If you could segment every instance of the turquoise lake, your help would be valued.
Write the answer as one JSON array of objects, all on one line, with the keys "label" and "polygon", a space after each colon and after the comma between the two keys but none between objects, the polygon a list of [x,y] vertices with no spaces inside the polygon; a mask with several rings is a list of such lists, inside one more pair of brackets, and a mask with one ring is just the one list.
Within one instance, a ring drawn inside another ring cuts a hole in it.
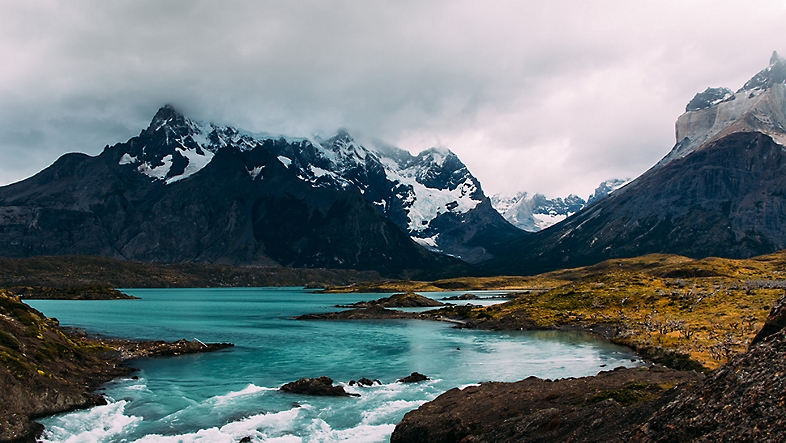
[{"label": "turquoise lake", "polygon": [[[586,334],[557,331],[492,332],[456,329],[449,323],[416,320],[294,321],[295,315],[338,310],[331,306],[379,298],[391,294],[315,294],[301,288],[225,288],[217,289],[123,289],[141,300],[83,301],[28,300],[28,304],[67,325],[107,336],[140,339],[198,339],[204,342],[233,342],[236,347],[214,353],[132,361],[129,365],[140,369],[135,378],[123,378],[107,384],[102,391],[110,401],[108,405],[41,419],[46,428],[45,442],[236,442],[247,436],[256,442],[385,442],[405,413],[448,390],[485,381],[513,381],[533,376],[552,379],[593,375],[604,369],[642,364],[632,352]],[[380,380],[382,385],[368,388],[346,387],[348,391],[362,395],[358,398],[327,398],[292,395],[277,390],[283,384],[304,377],[315,377],[327,375],[341,385],[363,377]],[[429,376],[431,380],[413,385],[395,381],[415,371]],[[438,298],[462,293],[425,294]]]}]

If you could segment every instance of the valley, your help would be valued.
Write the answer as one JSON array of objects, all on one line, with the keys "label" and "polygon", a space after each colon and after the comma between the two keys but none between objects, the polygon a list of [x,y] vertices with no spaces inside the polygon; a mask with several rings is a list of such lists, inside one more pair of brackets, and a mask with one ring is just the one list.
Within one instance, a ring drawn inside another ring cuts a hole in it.
[{"label": "valley", "polygon": [[[782,440],[783,371],[786,265],[786,61],[774,52],[769,64],[737,90],[711,87],[693,97],[676,123],[676,144],[667,155],[636,179],[605,181],[588,200],[575,196],[551,200],[524,192],[509,200],[486,196],[479,181],[453,151],[436,147],[414,154],[380,142],[360,143],[343,129],[330,138],[272,136],[190,119],[170,104],[161,107],[140,135],[104,148],[97,156],[69,152],[32,177],[0,188],[0,352],[3,402],[16,407],[3,412],[4,440],[33,439],[41,429],[31,421],[45,415],[46,438],[58,442],[81,434],[82,412],[49,416],[85,406],[104,439],[215,438],[233,441],[265,441],[271,438],[363,439],[401,441],[597,441]],[[337,380],[377,377],[384,381],[349,392],[353,400],[290,397],[279,389],[286,381],[324,376]],[[212,356],[180,356],[214,347],[181,339],[182,333],[237,347]],[[493,291],[510,299],[475,305],[473,291]],[[96,332],[149,343],[129,352],[130,342],[87,338]],[[422,384],[404,386],[399,377],[416,371],[430,375]],[[139,377],[125,379],[129,357],[142,366]],[[373,303],[371,294],[386,294]]]}]

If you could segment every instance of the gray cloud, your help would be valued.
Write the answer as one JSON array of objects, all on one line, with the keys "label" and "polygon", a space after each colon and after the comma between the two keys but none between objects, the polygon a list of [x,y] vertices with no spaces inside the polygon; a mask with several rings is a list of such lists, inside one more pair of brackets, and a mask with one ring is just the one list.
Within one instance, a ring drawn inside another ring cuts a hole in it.
[{"label": "gray cloud", "polygon": [[104,145],[124,141],[144,128],[158,107],[170,102],[193,118],[234,125],[253,131],[293,135],[328,134],[343,126],[362,139],[379,139],[415,152],[439,144],[457,152],[490,192],[525,190],[557,195],[573,192],[587,194],[603,179],[638,175],[667,153],[673,143],[673,123],[695,92],[710,86],[738,87],[765,65],[773,48],[786,52],[786,6],[783,1],[671,1],[651,2],[417,1],[374,2],[316,1],[273,2],[140,1],[0,2],[0,54],[5,64],[0,73],[0,185],[30,176],[70,150],[97,154]]}]

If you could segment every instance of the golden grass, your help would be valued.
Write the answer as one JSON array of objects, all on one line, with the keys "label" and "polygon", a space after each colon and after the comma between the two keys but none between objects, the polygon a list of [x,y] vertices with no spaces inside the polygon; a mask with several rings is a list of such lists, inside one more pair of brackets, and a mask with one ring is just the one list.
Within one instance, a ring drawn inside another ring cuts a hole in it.
[{"label": "golden grass", "polygon": [[659,349],[686,354],[710,370],[716,368],[734,354],[744,350],[763,324],[772,306],[784,293],[786,286],[786,253],[745,260],[711,258],[695,260],[672,256],[646,256],[630,259],[608,261],[594,266],[558,272],[562,276],[570,275],[574,280],[546,292],[523,295],[508,303],[485,309],[478,309],[473,316],[499,318],[515,313],[524,314],[541,327],[572,325],[588,327],[601,324],[621,325],[623,332],[614,340],[637,349]]}]

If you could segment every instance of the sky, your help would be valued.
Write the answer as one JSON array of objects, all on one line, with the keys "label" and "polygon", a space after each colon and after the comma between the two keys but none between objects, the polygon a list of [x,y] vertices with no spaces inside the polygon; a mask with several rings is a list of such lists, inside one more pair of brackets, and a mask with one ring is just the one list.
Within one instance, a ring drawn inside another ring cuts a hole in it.
[{"label": "sky", "polygon": [[669,152],[674,143],[674,123],[694,94],[710,86],[737,89],[767,64],[774,49],[786,56],[786,0],[534,1],[289,0],[285,1],[79,1],[0,0],[0,186],[32,176],[68,151],[98,155],[104,146],[126,141],[146,128],[158,108],[170,103],[191,119],[229,125],[250,131],[301,137],[330,137],[343,127],[360,142],[385,142],[415,153],[437,145],[455,152],[480,180],[487,194],[543,193],[553,198],[573,193],[586,198],[603,179],[637,177]]}]

